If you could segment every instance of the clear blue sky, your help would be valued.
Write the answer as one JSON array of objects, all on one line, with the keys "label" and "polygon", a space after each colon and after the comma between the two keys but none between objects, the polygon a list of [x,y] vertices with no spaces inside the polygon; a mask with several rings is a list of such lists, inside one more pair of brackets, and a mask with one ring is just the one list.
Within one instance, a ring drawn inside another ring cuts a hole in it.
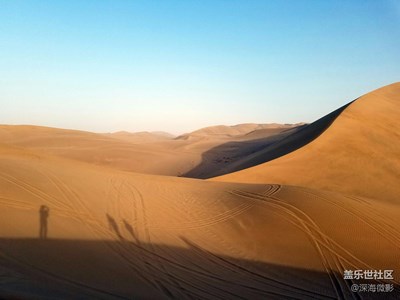
[{"label": "clear blue sky", "polygon": [[400,1],[321,1],[317,0],[299,1],[113,1],[0,1],[0,124],[31,124],[105,132],[121,130],[135,131],[158,130],[180,133],[211,125],[249,122],[264,123],[274,122],[287,123],[315,120],[368,91],[399,80],[400,70]]}]

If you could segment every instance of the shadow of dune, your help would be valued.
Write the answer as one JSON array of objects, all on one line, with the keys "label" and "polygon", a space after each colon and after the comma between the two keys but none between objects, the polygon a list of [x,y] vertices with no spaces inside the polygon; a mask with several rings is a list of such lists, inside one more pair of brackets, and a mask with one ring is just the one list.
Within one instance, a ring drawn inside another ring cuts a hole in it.
[{"label": "shadow of dune", "polygon": [[[236,258],[216,254],[203,249],[194,242],[182,239],[188,247],[183,248],[156,244],[138,244],[132,241],[98,240],[79,240],[51,239],[47,240],[0,238],[0,261],[1,278],[0,283],[0,298],[5,299],[168,299],[290,299],[351,299],[354,295],[347,286],[351,283],[345,281],[342,274],[333,274],[340,282],[340,287],[333,286],[327,273]],[[396,299],[399,295],[399,286],[395,286],[395,291],[381,295],[388,299]],[[360,299],[371,297],[371,293],[360,293]]]},{"label": "shadow of dune", "polygon": [[184,177],[206,179],[230,173],[255,166],[272,160],[290,153],[308,144],[321,135],[348,106],[356,100],[354,100],[325,116],[310,124],[301,126],[279,134],[265,138],[253,140],[229,142],[213,148],[203,153],[201,163],[180,177]]}]

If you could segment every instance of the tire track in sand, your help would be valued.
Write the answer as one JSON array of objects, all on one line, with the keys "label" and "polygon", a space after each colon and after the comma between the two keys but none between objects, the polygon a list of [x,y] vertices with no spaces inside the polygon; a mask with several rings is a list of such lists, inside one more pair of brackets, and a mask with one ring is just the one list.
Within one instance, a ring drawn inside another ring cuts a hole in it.
[{"label": "tire track in sand", "polygon": [[[319,255],[322,263],[330,279],[334,291],[339,299],[343,299],[345,297],[343,287],[341,283],[342,282],[334,270],[335,261],[329,255],[336,252],[326,239],[326,236],[308,215],[294,206],[287,203],[283,202],[278,198],[271,196],[266,196],[254,193],[243,191],[238,191],[236,190],[231,193],[237,195],[247,198],[259,200],[279,210],[283,213],[282,216],[287,216],[290,218],[284,217],[290,222],[301,230],[306,234]],[[328,255],[324,254],[324,250],[321,246],[328,250]],[[347,284],[344,289],[348,289]]]}]

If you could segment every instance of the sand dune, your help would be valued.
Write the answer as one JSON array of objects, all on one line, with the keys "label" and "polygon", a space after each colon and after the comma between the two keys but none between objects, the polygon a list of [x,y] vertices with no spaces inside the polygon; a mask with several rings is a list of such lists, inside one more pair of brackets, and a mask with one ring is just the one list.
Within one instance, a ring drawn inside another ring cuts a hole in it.
[{"label": "sand dune", "polygon": [[[310,143],[289,154],[263,164],[241,171],[216,178],[214,180],[255,183],[274,183],[295,185],[341,192],[399,203],[400,187],[399,183],[400,173],[400,142],[398,117],[400,113],[400,83],[395,83],[362,96],[343,110],[326,131]],[[257,158],[260,162],[262,157]],[[265,161],[269,160],[266,156]]]},{"label": "sand dune", "polygon": [[[399,249],[400,245],[399,211],[395,205],[374,200],[292,186],[225,183],[122,172],[44,155],[38,156],[2,145],[0,160],[0,246],[1,294],[11,298],[90,299],[161,299],[165,298],[186,299],[243,299],[276,298],[319,299],[350,298],[352,294],[342,276],[344,269],[400,269]],[[44,218],[38,211],[43,204],[49,208],[49,218]],[[47,235],[39,240],[39,228],[47,227]],[[387,295],[394,299],[399,296],[398,290]],[[370,250],[378,247],[380,255]]]},{"label": "sand dune", "polygon": [[[399,146],[398,124],[400,84],[394,84],[372,92],[310,125],[259,128],[252,125],[234,136],[219,127],[191,137],[140,143],[130,141],[131,135],[124,133],[113,136],[77,131],[31,126],[0,126],[0,298],[11,299],[370,299],[378,296],[382,299],[400,299],[400,211],[396,197],[399,191]],[[280,157],[244,170],[209,180],[203,180],[143,173],[176,174],[185,170],[199,177],[245,163],[250,163]],[[394,270],[394,279],[361,281],[343,279],[344,270]],[[350,286],[354,283],[393,284],[394,291],[377,293],[353,293]]]}]

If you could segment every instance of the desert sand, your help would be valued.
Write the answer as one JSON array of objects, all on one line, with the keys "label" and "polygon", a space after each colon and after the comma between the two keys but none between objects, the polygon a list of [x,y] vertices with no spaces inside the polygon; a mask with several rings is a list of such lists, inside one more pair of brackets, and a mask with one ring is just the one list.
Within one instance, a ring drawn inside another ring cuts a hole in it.
[{"label": "desert sand", "polygon": [[[397,197],[399,190],[399,136],[400,84],[393,84],[365,95],[324,119],[308,125],[245,126],[241,129],[222,127],[204,130],[176,138],[168,137],[144,142],[130,141],[126,133],[118,136],[32,126],[0,126],[0,296],[7,299],[367,299],[378,295],[383,299],[398,299],[400,295],[400,211]],[[394,270],[394,279],[372,281],[377,284],[392,283],[395,291],[380,294],[354,293],[349,288],[354,281],[342,279],[344,270]],[[208,180],[178,177],[187,174],[192,177],[207,178],[220,170],[239,169],[246,169]]]}]

